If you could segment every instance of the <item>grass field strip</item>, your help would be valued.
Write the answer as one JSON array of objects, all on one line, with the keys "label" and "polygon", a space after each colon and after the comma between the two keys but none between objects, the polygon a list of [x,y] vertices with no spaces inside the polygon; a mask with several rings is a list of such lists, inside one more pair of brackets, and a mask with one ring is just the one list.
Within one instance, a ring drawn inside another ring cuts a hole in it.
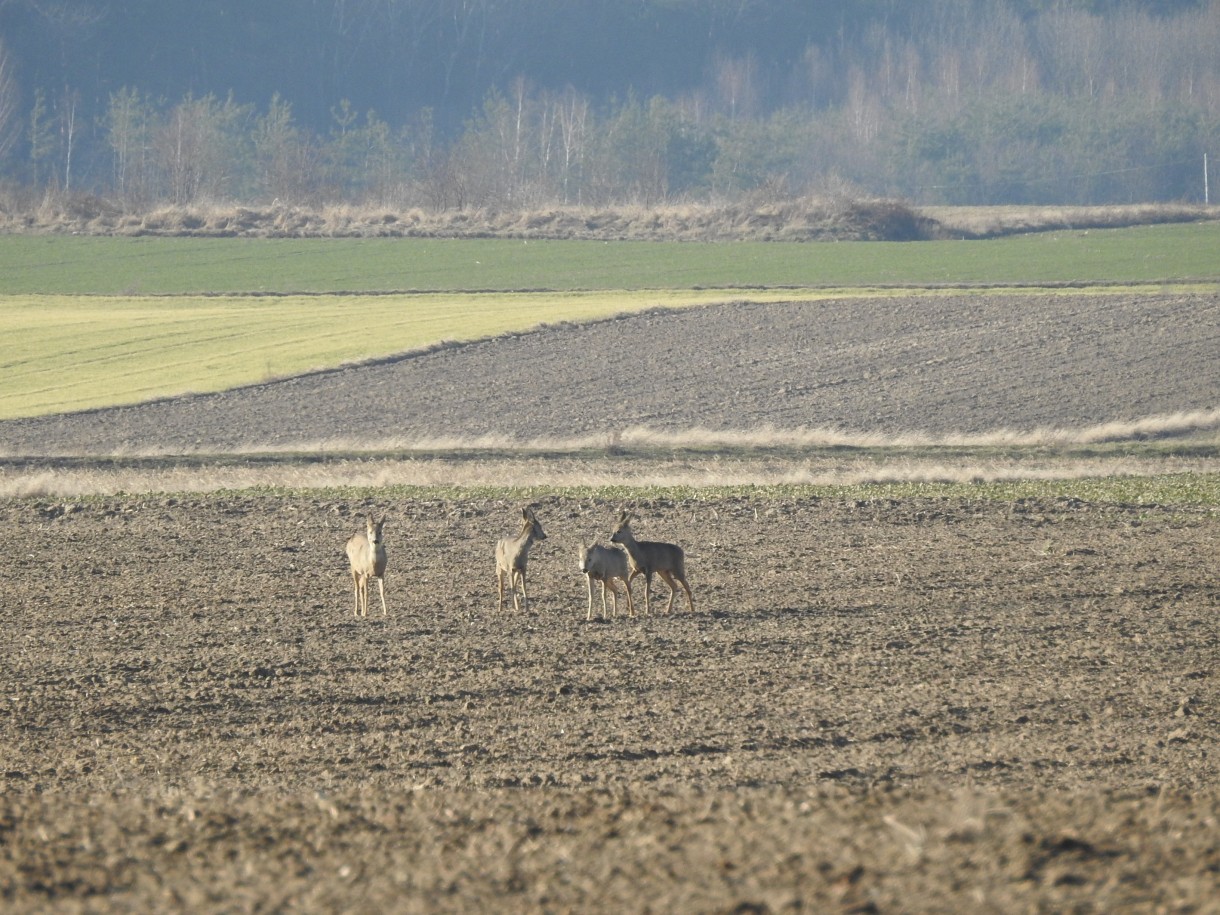
[{"label": "grass field strip", "polygon": [[179,460],[165,462],[130,460],[25,464],[0,461],[0,498],[86,498],[133,494],[264,492],[331,490],[363,499],[375,491],[377,499],[443,499],[477,493],[516,502],[559,493],[582,498],[611,499],[629,503],[658,498],[699,502],[702,498],[734,495],[762,501],[819,498],[906,498],[911,496],[1010,500],[1068,498],[1133,505],[1172,504],[1208,512],[1220,511],[1220,457],[1067,456],[1037,455],[982,459],[967,455],[889,460],[880,455],[820,454],[791,457],[717,457],[682,455],[646,458],[615,455],[468,458],[449,456],[268,462],[263,460],[211,458],[193,464]]},{"label": "grass field strip", "polygon": [[1216,282],[1220,279],[1220,221],[1103,230],[1059,230],[978,241],[796,243],[790,242],[701,242],[398,238],[237,238],[54,236],[0,236],[0,294],[106,295],[296,293],[439,292],[650,289],[902,286]]}]

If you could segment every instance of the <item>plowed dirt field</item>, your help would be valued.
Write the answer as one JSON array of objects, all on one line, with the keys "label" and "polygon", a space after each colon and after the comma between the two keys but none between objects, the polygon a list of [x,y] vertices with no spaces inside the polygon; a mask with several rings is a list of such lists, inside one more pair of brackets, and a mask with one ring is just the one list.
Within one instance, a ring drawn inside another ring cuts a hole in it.
[{"label": "plowed dirt field", "polygon": [[1217,409],[1220,394],[1220,294],[978,294],[776,303],[741,303],[631,315],[588,325],[563,325],[210,395],[181,397],[131,407],[0,423],[0,454],[119,454],[297,447],[336,440],[352,444],[500,435],[516,441],[613,434],[636,425],[666,431],[825,428],[872,436],[990,434],[997,430],[1074,429],[1184,411]]},{"label": "plowed dirt field", "polygon": [[[635,499],[636,535],[684,545],[696,609],[662,613],[666,588],[654,586],[652,616],[589,620],[577,544],[608,538],[619,504],[575,492],[540,495],[534,505],[548,536],[530,555],[530,612],[497,611],[492,545],[520,519],[517,503],[481,495],[275,490],[0,499],[0,905],[7,911],[612,911],[705,912],[1216,911],[1220,867],[1220,621],[1220,513],[1208,505],[1091,503],[1077,499],[853,498],[782,489]],[[354,619],[343,544],[367,511],[386,512],[388,614]],[[1154,413],[1216,405],[1215,362],[1199,378],[1134,351],[1116,360],[1133,391],[1160,391]],[[1144,415],[1116,409],[1118,388],[1099,386],[1105,404],[1079,384],[1046,422],[1076,424]],[[437,354],[446,370],[422,379],[438,412],[463,408],[444,393],[460,348]],[[571,406],[560,397],[519,399],[518,410],[552,418]],[[977,429],[1015,425],[1007,415],[977,406]],[[699,320],[664,338],[697,352]],[[27,438],[25,452],[51,454],[66,441],[48,433],[43,447]],[[320,422],[297,432],[321,441],[344,432]],[[169,414],[159,425],[172,451],[178,426]]]}]

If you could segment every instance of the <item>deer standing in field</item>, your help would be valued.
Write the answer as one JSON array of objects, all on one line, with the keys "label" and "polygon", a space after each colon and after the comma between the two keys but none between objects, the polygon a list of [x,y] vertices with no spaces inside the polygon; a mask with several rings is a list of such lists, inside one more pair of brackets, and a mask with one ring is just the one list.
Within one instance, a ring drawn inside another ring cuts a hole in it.
[{"label": "deer standing in field", "polygon": [[497,581],[499,596],[499,610],[503,612],[506,580],[512,594],[514,610],[519,610],[517,592],[519,585],[525,611],[528,612],[528,596],[526,588],[526,572],[529,550],[533,542],[546,539],[546,534],[529,506],[522,508],[522,526],[520,534],[514,538],[503,538],[497,542],[496,552]]},{"label": "deer standing in field", "polygon": [[670,543],[636,540],[629,526],[632,517],[629,512],[622,511],[610,540],[626,548],[631,572],[626,582],[629,592],[631,581],[638,575],[645,576],[645,612],[650,615],[650,585],[654,573],[660,575],[670,587],[670,593],[666,613],[671,612],[677,588],[675,581],[680,583],[685,590],[690,610],[694,610],[692,593],[685,574],[685,556],[681,547]]},{"label": "deer standing in field", "polygon": [[581,572],[586,576],[588,591],[588,607],[586,620],[592,620],[593,598],[593,583],[596,579],[601,583],[602,619],[606,619],[607,613],[606,592],[609,585],[614,610],[613,615],[617,618],[617,587],[614,583],[616,579],[622,581],[626,592],[629,617],[635,618],[635,613],[631,591],[629,585],[629,558],[621,549],[593,544],[587,546],[582,543],[579,550],[579,563]]},{"label": "deer standing in field", "polygon": [[376,577],[384,616],[388,614],[384,593],[384,575],[387,558],[382,535],[385,516],[376,521],[371,514],[366,517],[366,529],[364,533],[356,533],[348,541],[346,547],[354,588],[354,616],[367,616],[368,602],[369,578]]}]

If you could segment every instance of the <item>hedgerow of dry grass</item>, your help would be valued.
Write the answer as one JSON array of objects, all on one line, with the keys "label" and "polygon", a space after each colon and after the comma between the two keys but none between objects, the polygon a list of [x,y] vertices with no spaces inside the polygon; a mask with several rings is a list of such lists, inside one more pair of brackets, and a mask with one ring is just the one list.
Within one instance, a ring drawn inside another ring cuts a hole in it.
[{"label": "hedgerow of dry grass", "polygon": [[970,484],[1067,481],[1220,472],[1220,462],[1215,457],[1037,456],[933,455],[890,459],[871,454],[838,456],[821,454],[802,457],[717,456],[679,455],[669,457],[571,456],[560,458],[516,455],[403,457],[370,456],[308,461],[221,460],[194,464],[177,460],[120,461],[44,466],[0,466],[0,498],[68,498],[147,493],[203,493],[263,489],[313,490],[342,488],[382,489],[386,487],[564,489],[630,488],[640,490],[791,486],[846,487],[894,484]]},{"label": "hedgerow of dry grass", "polygon": [[[349,438],[303,439],[289,444],[230,449],[226,454],[291,454],[330,455],[388,453],[409,455],[442,453],[471,454],[492,452],[530,456],[602,452],[612,454],[647,451],[687,451],[747,453],[780,450],[848,449],[852,450],[1058,448],[1203,436],[1220,431],[1220,409],[1177,412],[1076,428],[1000,429],[984,433],[939,435],[923,433],[896,434],[851,432],[830,428],[777,428],[768,424],[744,431],[692,427],[681,430],[667,430],[638,425],[599,434],[565,436],[538,436],[526,440],[495,432],[471,437],[440,435],[388,436],[374,440]],[[107,456],[146,458],[218,454],[214,447],[168,449],[152,445]],[[0,443],[0,457],[22,457],[23,452]]]},{"label": "hedgerow of dry grass", "polygon": [[922,208],[924,215],[937,223],[945,236],[978,239],[1028,232],[1080,229],[1121,228],[1130,226],[1206,220],[1220,218],[1220,207],[1181,203],[1157,203],[1110,206],[975,206],[965,207],[935,206]]},{"label": "hedgerow of dry grass", "polygon": [[786,199],[762,198],[726,203],[677,203],[661,205],[551,206],[527,210],[462,209],[437,211],[423,208],[339,203],[314,207],[203,202],[185,206],[157,205],[143,211],[131,211],[110,200],[90,195],[46,195],[34,204],[12,196],[0,200],[0,233],[223,237],[505,237],[543,239],[761,241],[872,240],[903,241],[952,237],[978,238],[1051,229],[1112,227],[1218,218],[1220,207],[1180,204],[1097,207],[914,207],[898,200],[837,195]]},{"label": "hedgerow of dry grass", "polygon": [[0,231],[130,236],[269,237],[492,237],[661,240],[914,240],[938,235],[936,223],[900,201],[841,197],[717,205],[688,203],[650,207],[631,205],[599,207],[555,206],[526,211],[474,209],[436,211],[417,208],[393,208],[370,205],[334,204],[314,208],[282,205],[253,206],[204,202],[187,206],[157,206],[142,212],[130,212],[102,198],[79,195],[65,198],[47,197],[32,209],[0,204]]},{"label": "hedgerow of dry grass", "polygon": [[[849,435],[832,430],[660,431],[638,426],[613,435],[519,441],[494,434],[473,439],[439,438],[370,442],[335,440],[245,452],[184,454],[149,449],[131,453],[50,462],[15,459],[0,464],[0,498],[50,497],[55,498],[135,492],[207,492],[267,487],[300,489],[402,486],[439,487],[723,487],[789,485],[845,486],[896,483],[981,483],[1133,477],[1220,471],[1220,410],[1176,414],[1087,428],[950,437]],[[1132,447],[1136,441],[1172,437],[1182,448]],[[1100,451],[1094,446],[1125,442],[1130,445]]]}]

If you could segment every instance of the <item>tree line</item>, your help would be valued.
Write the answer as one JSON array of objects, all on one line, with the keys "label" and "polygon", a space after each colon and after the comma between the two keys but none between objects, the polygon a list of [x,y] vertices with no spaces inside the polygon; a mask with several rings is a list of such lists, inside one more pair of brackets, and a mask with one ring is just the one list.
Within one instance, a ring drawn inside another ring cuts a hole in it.
[{"label": "tree line", "polygon": [[[0,45],[0,169],[12,189],[104,195],[134,209],[164,203],[240,201],[313,205],[341,201],[403,207],[524,209],[555,204],[655,203],[841,191],[900,197],[922,203],[1111,203],[1201,199],[1204,153],[1220,154],[1220,1],[1145,4],[1115,0],[1070,3],[1033,0],[932,0],[922,4],[688,0],[634,4],[515,2],[315,2],[293,4],[314,18],[304,25],[276,2],[241,20],[256,27],[271,8],[299,30],[287,47],[315,61],[330,55],[322,88],[234,73],[229,90],[185,91],[175,97],[129,82],[106,86],[129,73],[120,66],[94,82],[50,81],[26,90],[26,58]],[[629,6],[653,28],[643,56],[628,54],[642,74],[616,83],[556,61],[555,35],[572,35],[570,12],[577,8],[611,31],[624,26],[606,10]],[[351,48],[378,48],[396,36],[431,62],[428,85],[415,99],[447,102],[383,114],[362,100],[376,59],[350,59]],[[44,5],[61,11],[59,54],[79,54],[86,34],[162,4],[99,2]],[[704,29],[677,60],[665,59],[683,26]],[[548,32],[528,39],[520,32],[547,10],[556,14]],[[521,47],[501,60],[488,52],[507,36]],[[275,86],[257,102],[238,94],[238,86]],[[317,98],[339,87],[362,91],[336,95],[319,115]],[[217,0],[197,4],[201,19],[230,5]],[[471,78],[472,59],[483,76],[460,94],[454,83]],[[411,43],[430,35],[438,45],[427,54]],[[55,75],[78,73],[66,64]]]}]

